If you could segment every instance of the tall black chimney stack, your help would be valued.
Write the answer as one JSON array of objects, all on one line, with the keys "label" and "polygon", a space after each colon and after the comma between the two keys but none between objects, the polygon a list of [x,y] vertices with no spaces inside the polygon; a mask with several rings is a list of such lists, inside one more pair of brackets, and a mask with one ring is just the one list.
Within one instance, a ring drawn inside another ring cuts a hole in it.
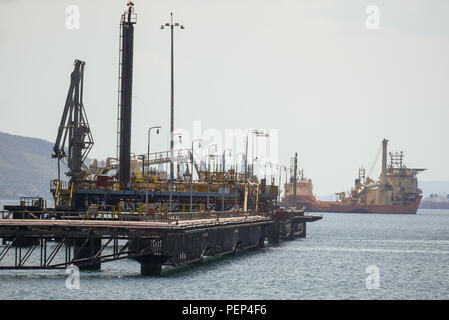
[{"label": "tall black chimney stack", "polygon": [[119,169],[120,185],[120,189],[127,189],[130,178],[130,164],[131,142],[132,105],[132,86],[133,64],[133,45],[135,17],[133,3],[129,1],[128,9],[121,17],[120,51],[119,74],[119,90],[120,94],[119,103],[119,159],[120,166]]}]

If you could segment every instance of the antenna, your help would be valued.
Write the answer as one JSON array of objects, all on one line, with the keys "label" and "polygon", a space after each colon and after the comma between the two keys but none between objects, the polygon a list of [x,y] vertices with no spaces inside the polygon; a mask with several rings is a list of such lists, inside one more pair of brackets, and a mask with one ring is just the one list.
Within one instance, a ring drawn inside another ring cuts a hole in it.
[{"label": "antenna", "polygon": [[361,166],[358,171],[358,179],[359,179],[361,184],[364,184],[365,182],[365,175],[366,171],[364,167],[363,169],[363,166]]},{"label": "antenna", "polygon": [[389,167],[392,168],[405,168],[405,164],[404,166],[403,161],[404,156],[403,151],[397,152],[397,151],[393,153],[391,152],[389,153],[390,159],[390,163]]}]

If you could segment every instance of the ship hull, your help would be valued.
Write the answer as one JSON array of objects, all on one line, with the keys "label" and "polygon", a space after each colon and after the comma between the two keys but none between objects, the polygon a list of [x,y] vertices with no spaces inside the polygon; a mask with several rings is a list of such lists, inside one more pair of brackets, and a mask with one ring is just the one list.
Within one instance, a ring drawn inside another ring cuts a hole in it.
[{"label": "ship hull", "polygon": [[369,205],[357,204],[351,205],[347,204],[343,204],[339,202],[327,201],[301,202],[297,202],[297,207],[301,208],[304,207],[306,211],[311,212],[326,212],[349,213],[364,213],[387,214],[416,214],[421,200],[422,196],[418,196],[415,201],[410,203],[406,205]]}]

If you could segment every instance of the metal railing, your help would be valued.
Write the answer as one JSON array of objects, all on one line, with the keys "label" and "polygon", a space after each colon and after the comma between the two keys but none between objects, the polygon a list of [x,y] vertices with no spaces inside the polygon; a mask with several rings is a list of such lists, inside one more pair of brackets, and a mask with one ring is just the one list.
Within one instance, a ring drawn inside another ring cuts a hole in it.
[{"label": "metal railing", "polygon": [[[204,204],[194,204],[194,207],[199,208],[199,211],[189,212],[187,210],[191,204],[172,204],[172,207],[177,207],[183,209],[178,211],[173,208],[168,212],[168,204],[160,205],[147,208],[151,210],[144,211],[146,205],[140,202],[137,209],[126,209],[119,205],[93,205],[85,212],[51,211],[28,211],[26,210],[18,212],[28,215],[28,219],[35,220],[105,220],[124,221],[128,220],[155,221],[163,221],[172,220],[177,221],[181,220],[204,219],[216,218],[216,219],[228,217],[237,217],[258,215],[260,213],[256,211],[244,212],[240,210],[224,211],[204,211]],[[13,219],[13,211],[0,210],[1,219]]]},{"label": "metal railing", "polygon": [[2,220],[3,219],[8,219],[12,218],[12,212],[10,212],[6,210],[1,210],[0,212]]}]

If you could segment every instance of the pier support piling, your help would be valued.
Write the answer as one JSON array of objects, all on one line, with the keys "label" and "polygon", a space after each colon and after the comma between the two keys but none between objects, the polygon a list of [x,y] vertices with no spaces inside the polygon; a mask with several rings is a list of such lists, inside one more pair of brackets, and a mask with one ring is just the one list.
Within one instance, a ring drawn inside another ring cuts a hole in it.
[{"label": "pier support piling", "polygon": [[101,249],[101,238],[73,238],[74,244],[74,259],[92,258],[88,260],[76,263],[75,265],[79,266],[80,270],[101,270],[101,258],[93,258]]},{"label": "pier support piling", "polygon": [[271,243],[279,243],[280,239],[280,223],[278,222],[274,222],[268,229],[268,242]]},{"label": "pier support piling", "polygon": [[306,222],[303,222],[298,224],[299,229],[303,231],[300,233],[298,237],[301,238],[306,238],[306,230],[307,230],[306,226]]},{"label": "pier support piling", "polygon": [[138,257],[140,258],[136,259],[140,264],[141,268],[141,276],[160,276],[162,272],[162,265],[167,261],[166,257],[162,256],[150,255],[151,256]]}]

